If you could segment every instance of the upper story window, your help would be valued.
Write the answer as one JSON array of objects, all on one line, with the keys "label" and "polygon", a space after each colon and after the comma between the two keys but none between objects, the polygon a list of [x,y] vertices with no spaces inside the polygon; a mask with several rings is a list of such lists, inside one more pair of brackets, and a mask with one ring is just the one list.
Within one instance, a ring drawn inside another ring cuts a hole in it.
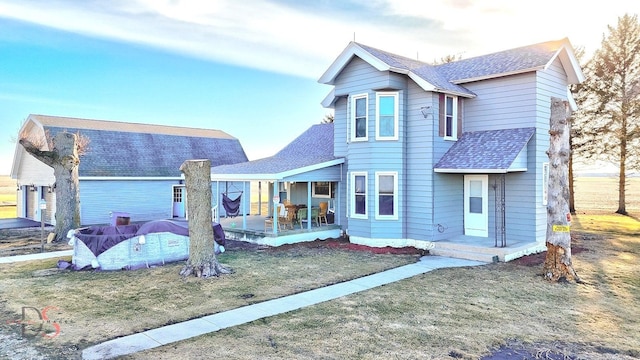
[{"label": "upper story window", "polygon": [[351,205],[351,217],[356,218],[367,219],[367,172],[351,172],[351,193],[350,197]]},{"label": "upper story window", "polygon": [[457,140],[460,129],[459,128],[460,124],[459,109],[458,97],[455,96],[440,94],[440,124],[439,135],[443,137],[446,140]]},{"label": "upper story window", "polygon": [[378,92],[376,96],[377,111],[376,114],[377,118],[376,125],[376,140],[398,140],[398,92]]},{"label": "upper story window", "polygon": [[445,139],[457,139],[457,98],[452,96],[447,95],[445,98]]},{"label": "upper story window", "polygon": [[368,126],[368,94],[362,94],[360,95],[356,95],[351,98],[351,110],[350,137],[351,141],[368,141],[368,136],[367,132]]}]

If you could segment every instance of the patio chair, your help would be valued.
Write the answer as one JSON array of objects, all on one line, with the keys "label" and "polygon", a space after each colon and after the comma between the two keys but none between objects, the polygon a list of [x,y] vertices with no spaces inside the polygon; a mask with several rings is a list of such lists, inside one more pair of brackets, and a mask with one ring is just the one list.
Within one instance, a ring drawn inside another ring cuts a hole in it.
[{"label": "patio chair", "polygon": [[294,230],[295,215],[296,215],[294,211],[286,210],[285,211],[284,216],[280,216],[278,219],[279,222],[286,231],[287,226]]},{"label": "patio chair", "polygon": [[317,219],[316,221],[321,227],[322,223],[323,218],[324,220],[325,225],[328,225],[327,215],[328,207],[328,202],[320,202],[319,205],[319,209]]},{"label": "patio chair", "polygon": [[[277,212],[278,214],[278,229],[280,230],[282,229],[282,225],[281,218],[284,217],[285,211],[284,204],[278,204]],[[265,232],[269,231],[268,230],[273,228],[273,219],[272,217],[270,218],[266,218],[265,221]]]},{"label": "patio chair", "polygon": [[[300,222],[301,228],[302,230],[305,227],[302,225],[308,221],[308,209],[306,208],[300,208],[297,213],[298,217],[298,221]],[[312,208],[311,213],[311,221],[314,221],[318,226],[318,208]]]}]

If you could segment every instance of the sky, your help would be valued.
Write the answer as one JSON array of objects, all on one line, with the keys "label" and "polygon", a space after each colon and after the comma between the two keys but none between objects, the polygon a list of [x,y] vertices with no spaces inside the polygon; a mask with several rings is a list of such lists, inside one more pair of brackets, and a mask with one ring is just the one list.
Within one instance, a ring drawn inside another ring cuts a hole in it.
[{"label": "sky", "polygon": [[312,125],[319,123],[332,111],[321,106],[321,102],[332,88],[317,81],[351,40],[428,63],[451,54],[464,58],[567,37],[575,47],[584,47],[587,55],[599,48],[608,25],[615,26],[620,15],[640,13],[640,1],[610,0],[605,3],[564,0],[515,1],[511,0],[313,0],[109,0],[0,0],[0,175],[10,174],[19,129],[29,114],[37,114],[222,130],[239,139],[250,160],[271,156]]}]

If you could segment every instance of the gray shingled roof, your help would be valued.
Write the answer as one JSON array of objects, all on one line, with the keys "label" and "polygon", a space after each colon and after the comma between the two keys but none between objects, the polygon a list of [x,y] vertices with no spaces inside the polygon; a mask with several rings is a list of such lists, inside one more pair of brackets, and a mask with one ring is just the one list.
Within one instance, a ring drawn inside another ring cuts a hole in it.
[{"label": "gray shingled roof", "polygon": [[411,71],[440,90],[451,91],[471,95],[475,95],[474,93],[459,85],[451,83],[448,79],[438,72],[436,67],[423,62],[404,57],[358,43],[358,45],[375,57],[392,67]]},{"label": "gray shingled roof", "polygon": [[232,165],[224,165],[212,168],[212,173],[215,179],[215,174],[277,174],[305,167],[319,164],[337,159],[334,155],[334,127],[332,122],[325,124],[318,124],[312,126],[272,157],[265,158],[244,163],[240,163]]},{"label": "gray shingled roof", "polygon": [[505,172],[512,164],[520,152],[527,144],[535,132],[535,128],[532,127],[528,128],[522,128],[482,131],[471,132],[463,133],[462,135],[443,156],[434,167],[435,169],[466,170],[493,170],[496,172]]},{"label": "gray shingled roof", "polygon": [[497,75],[521,72],[538,68],[546,65],[567,40],[561,39],[527,46],[439,65],[432,65],[419,61],[394,54],[358,43],[359,46],[375,57],[391,67],[408,70],[436,87],[437,90],[454,92],[471,95],[476,95],[469,90],[458,84],[465,80],[489,77]]},{"label": "gray shingled roof", "polygon": [[516,73],[525,70],[543,67],[548,63],[567,40],[563,40],[551,41],[508,50],[457,61],[436,66],[436,70],[450,81],[456,82],[460,82],[466,79],[476,79],[498,74]]},{"label": "gray shingled roof", "polygon": [[173,135],[157,133],[141,133],[135,132],[69,128],[44,125],[44,129],[49,131],[52,136],[62,131],[78,133],[88,137],[90,141],[88,152],[81,157],[78,176],[121,177],[181,177],[180,165],[186,160],[193,159],[209,159],[214,166],[248,161],[246,155],[239,141],[233,137],[223,138],[184,136],[179,134]]}]

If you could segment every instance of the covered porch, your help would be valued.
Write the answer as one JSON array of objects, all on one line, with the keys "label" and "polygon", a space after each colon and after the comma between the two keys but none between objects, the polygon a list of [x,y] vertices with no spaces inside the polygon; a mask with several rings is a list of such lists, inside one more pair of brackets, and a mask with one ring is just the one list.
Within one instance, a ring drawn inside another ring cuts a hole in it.
[{"label": "covered porch", "polygon": [[274,233],[272,229],[265,229],[265,222],[269,217],[262,215],[251,215],[244,217],[224,217],[219,219],[219,222],[222,226],[228,239],[236,240],[271,246],[277,246],[320,239],[339,238],[342,234],[341,226],[336,224],[320,225],[312,223],[309,229],[306,225],[294,224],[293,229],[289,228],[283,229]]}]

